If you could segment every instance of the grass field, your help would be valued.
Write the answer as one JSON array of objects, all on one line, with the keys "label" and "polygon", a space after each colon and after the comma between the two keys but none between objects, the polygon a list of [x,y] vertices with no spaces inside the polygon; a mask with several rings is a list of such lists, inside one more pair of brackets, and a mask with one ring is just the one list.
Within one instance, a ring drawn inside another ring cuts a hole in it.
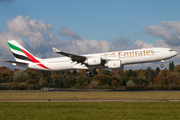
[{"label": "grass field", "polygon": [[[108,119],[117,120],[126,120],[130,119],[137,120],[154,120],[158,119],[167,120],[176,120],[180,119],[180,102],[42,102],[44,103],[38,102],[0,102],[0,120],[30,120],[34,119],[39,120],[81,120],[81,119],[88,120],[110,120]],[[0,92],[0,100],[49,100],[47,99],[56,100],[71,100],[75,97],[80,100],[180,100],[180,92],[176,91],[161,91],[159,92]]]},{"label": "grass field", "polygon": [[171,92],[166,91],[162,91],[160,92],[0,92],[0,100],[49,100],[47,99],[56,100],[71,100],[75,98],[81,100],[163,100],[179,100],[180,98],[180,92],[178,91],[169,91]]},{"label": "grass field", "polygon": [[84,102],[78,103],[80,102],[70,103],[56,103],[48,102],[46,103],[0,103],[0,119],[3,120],[30,120],[34,119],[39,120],[72,120],[82,120],[80,119],[89,120],[110,120],[108,119],[115,120],[126,120],[130,119],[137,120],[155,120],[159,119],[166,120],[176,120],[180,119],[180,106],[179,102]]}]

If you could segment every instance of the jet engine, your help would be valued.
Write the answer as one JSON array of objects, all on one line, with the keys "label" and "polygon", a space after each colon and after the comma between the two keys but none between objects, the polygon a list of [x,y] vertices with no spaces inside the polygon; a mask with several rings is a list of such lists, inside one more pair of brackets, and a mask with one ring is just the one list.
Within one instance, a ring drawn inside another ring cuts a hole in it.
[{"label": "jet engine", "polygon": [[88,64],[89,65],[101,65],[102,60],[101,59],[100,57],[90,57],[92,58],[87,58],[84,63]]},{"label": "jet engine", "polygon": [[107,61],[104,66],[111,69],[120,68],[121,66],[121,61],[117,60],[110,60],[112,61]]}]

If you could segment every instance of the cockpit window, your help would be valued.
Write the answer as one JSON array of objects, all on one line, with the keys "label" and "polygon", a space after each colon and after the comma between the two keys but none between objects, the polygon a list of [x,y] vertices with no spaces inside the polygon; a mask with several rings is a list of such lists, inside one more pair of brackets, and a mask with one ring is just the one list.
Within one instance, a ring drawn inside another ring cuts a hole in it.
[{"label": "cockpit window", "polygon": [[171,49],[172,50],[168,50],[171,52],[172,51],[175,51]]}]

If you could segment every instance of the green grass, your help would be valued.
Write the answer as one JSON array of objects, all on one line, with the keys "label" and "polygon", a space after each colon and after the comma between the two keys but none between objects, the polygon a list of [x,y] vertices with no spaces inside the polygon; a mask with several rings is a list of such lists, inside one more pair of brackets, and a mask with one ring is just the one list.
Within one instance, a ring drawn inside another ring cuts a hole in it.
[{"label": "green grass", "polygon": [[161,99],[170,100],[168,99],[175,100],[179,100],[180,98],[180,92],[178,91],[164,91],[160,92],[0,92],[0,100],[49,100],[47,99],[56,100],[72,100],[75,96],[77,99],[84,100],[120,100],[124,99],[129,100],[137,100],[135,99],[142,100],[148,100],[146,99],[153,100],[163,100]]},{"label": "green grass", "polygon": [[48,102],[46,103],[0,103],[0,120],[34,120],[32,119],[41,120],[79,120],[83,119],[86,120],[115,120],[113,119],[120,120],[126,120],[130,119],[137,120],[155,120],[159,119],[166,120],[176,120],[180,119],[180,103],[178,102],[84,102],[78,103],[80,102],[62,103],[56,103]]}]

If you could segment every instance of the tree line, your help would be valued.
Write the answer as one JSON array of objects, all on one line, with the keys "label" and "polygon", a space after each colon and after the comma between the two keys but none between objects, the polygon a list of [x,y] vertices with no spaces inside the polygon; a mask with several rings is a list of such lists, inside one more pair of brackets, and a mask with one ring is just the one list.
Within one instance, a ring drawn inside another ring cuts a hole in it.
[{"label": "tree line", "polygon": [[86,74],[86,70],[82,70],[76,71],[77,70],[69,71],[44,71],[28,69],[24,70],[15,69],[13,70],[4,66],[0,67],[0,90],[39,90],[43,88],[64,89],[105,89],[128,90],[180,90],[180,65],[177,65],[175,67],[173,61],[169,63],[169,69],[166,68],[161,70],[160,70],[158,66],[155,70],[150,67],[146,69],[142,69],[134,70],[131,69],[127,70],[111,70],[113,71],[107,70],[97,70],[98,74],[90,78],[85,75]]}]

